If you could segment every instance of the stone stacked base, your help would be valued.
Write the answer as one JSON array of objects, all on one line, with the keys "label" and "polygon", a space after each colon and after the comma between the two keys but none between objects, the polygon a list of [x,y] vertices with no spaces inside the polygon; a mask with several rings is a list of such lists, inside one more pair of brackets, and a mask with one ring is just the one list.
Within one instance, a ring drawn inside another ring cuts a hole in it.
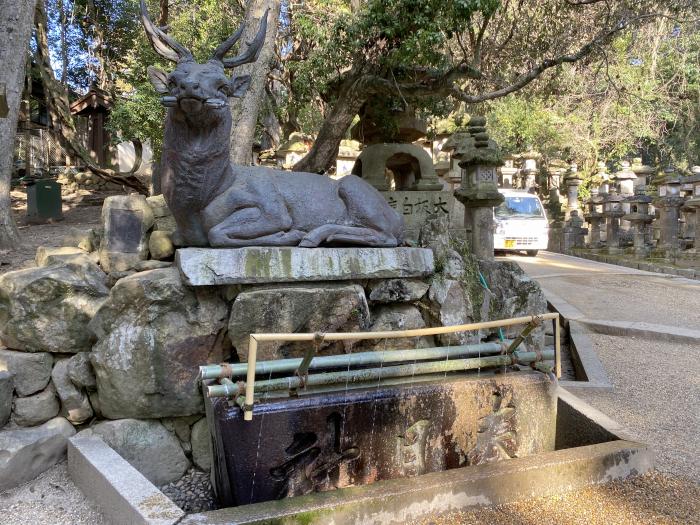
[{"label": "stone stacked base", "polygon": [[[149,479],[161,485],[177,480],[193,463],[204,470],[210,467],[209,439],[197,376],[199,364],[246,360],[250,332],[315,332],[395,330],[451,325],[546,312],[546,302],[538,286],[510,262],[476,262],[468,252],[445,236],[447,225],[426,223],[420,235],[422,248],[371,249],[367,248],[245,248],[233,250],[185,249],[162,260],[146,259],[157,222],[168,217],[159,200],[147,200],[153,217],[140,225],[124,216],[133,207],[136,217],[145,217],[142,197],[135,203],[105,202],[106,230],[74,233],[63,248],[43,248],[37,254],[37,267],[8,273],[0,277],[0,337],[5,347],[0,350],[0,455],[8,456],[13,469],[27,474],[8,478],[14,485],[27,479],[52,464],[65,453],[66,439],[74,431],[88,432],[105,440]],[[488,333],[462,333],[435,337],[322,346],[320,354],[388,348],[412,348],[476,342]],[[303,347],[271,343],[259,347],[259,360],[303,355]],[[123,257],[115,250],[124,244],[117,227],[123,219],[132,227],[134,250]],[[541,347],[544,333],[540,330],[528,344]],[[491,291],[482,288],[479,271],[484,275]],[[52,453],[43,454],[50,443]]]}]

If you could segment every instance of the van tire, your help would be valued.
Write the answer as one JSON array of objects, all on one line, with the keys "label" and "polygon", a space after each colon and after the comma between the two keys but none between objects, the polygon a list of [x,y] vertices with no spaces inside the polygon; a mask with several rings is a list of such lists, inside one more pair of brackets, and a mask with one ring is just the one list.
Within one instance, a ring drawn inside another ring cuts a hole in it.
[{"label": "van tire", "polygon": [[526,250],[526,252],[527,256],[534,257],[538,254],[538,250]]}]

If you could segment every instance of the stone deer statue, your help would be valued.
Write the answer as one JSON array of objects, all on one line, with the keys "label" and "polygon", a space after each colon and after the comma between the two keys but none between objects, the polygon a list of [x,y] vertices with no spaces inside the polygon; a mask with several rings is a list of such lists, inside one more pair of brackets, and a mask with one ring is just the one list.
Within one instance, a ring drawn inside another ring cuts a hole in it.
[{"label": "stone deer statue", "polygon": [[168,109],[165,124],[161,181],[164,196],[178,226],[177,243],[186,246],[240,247],[245,246],[289,246],[316,247],[320,245],[360,245],[378,247],[393,247],[402,243],[403,223],[401,216],[390,207],[378,191],[356,175],[348,175],[337,181],[319,174],[289,172],[253,166],[232,165],[229,160],[231,121],[228,97],[242,97],[250,83],[250,76],[227,76],[226,70],[256,60],[265,39],[267,27],[267,12],[263,18],[256,36],[243,53],[233,58],[224,57],[242,35],[243,26],[216,48],[211,59],[203,64],[197,63],[189,50],[159,28],[150,20],[143,0],[141,0],[141,18],[147,34],[156,52],[177,64],[169,75],[153,67],[148,68],[149,78]]}]

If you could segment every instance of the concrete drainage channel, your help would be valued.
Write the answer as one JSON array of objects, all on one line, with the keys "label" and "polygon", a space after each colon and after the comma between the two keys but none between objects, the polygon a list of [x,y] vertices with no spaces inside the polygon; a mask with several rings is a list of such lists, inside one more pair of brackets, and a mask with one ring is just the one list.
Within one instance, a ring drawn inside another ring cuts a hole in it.
[{"label": "concrete drainage channel", "polygon": [[373,484],[195,514],[187,515],[99,438],[74,437],[70,440],[68,452],[69,472],[76,485],[100,508],[109,522],[119,524],[267,524],[403,524],[427,514],[453,511],[476,505],[500,504],[528,498],[545,496],[643,473],[653,469],[653,453],[648,446],[635,441],[616,423],[563,388],[559,388],[555,451],[483,465],[465,467],[409,478],[380,481]]}]

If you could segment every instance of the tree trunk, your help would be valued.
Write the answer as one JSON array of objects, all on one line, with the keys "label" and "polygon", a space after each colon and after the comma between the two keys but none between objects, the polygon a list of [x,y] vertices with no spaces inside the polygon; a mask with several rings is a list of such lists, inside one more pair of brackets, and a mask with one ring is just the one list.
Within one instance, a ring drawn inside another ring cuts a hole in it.
[{"label": "tree trunk", "polygon": [[6,85],[9,112],[6,118],[0,118],[0,249],[14,249],[20,242],[18,231],[12,217],[10,191],[15,139],[19,109],[25,76],[25,66],[29,41],[33,24],[35,0],[0,0],[0,72],[0,82]]},{"label": "tree trunk", "polygon": [[169,17],[169,0],[160,0],[159,5],[160,3],[160,10],[158,22],[159,27],[163,28],[168,25]]},{"label": "tree trunk", "polygon": [[274,103],[271,95],[268,94],[265,99],[265,103],[263,109],[262,125],[263,127],[263,136],[261,142],[261,150],[273,149],[277,149],[281,142],[281,128],[280,123],[274,110]]},{"label": "tree trunk", "polygon": [[339,91],[335,102],[327,113],[317,137],[309,153],[294,165],[293,171],[320,173],[327,171],[335,162],[341,142],[345,136],[346,132],[367,97],[357,93],[355,88],[357,78],[353,76],[344,81]]},{"label": "tree trunk", "polygon": [[61,66],[61,83],[65,85],[67,81],[68,61],[67,31],[68,22],[67,18],[66,7],[63,0],[59,0],[58,7],[60,11],[60,39],[61,57],[62,61]]},{"label": "tree trunk", "polygon": [[233,164],[252,165],[252,150],[259,113],[266,95],[265,88],[269,74],[275,58],[275,45],[281,0],[253,0],[249,3],[246,15],[246,27],[241,41],[240,52],[245,50],[248,42],[252,41],[258,30],[260,21],[266,8],[270,9],[268,16],[268,24],[266,38],[257,61],[253,63],[242,65],[234,71],[234,75],[250,75],[251,81],[249,88],[243,97],[231,99],[232,130],[231,135],[231,160]]}]

